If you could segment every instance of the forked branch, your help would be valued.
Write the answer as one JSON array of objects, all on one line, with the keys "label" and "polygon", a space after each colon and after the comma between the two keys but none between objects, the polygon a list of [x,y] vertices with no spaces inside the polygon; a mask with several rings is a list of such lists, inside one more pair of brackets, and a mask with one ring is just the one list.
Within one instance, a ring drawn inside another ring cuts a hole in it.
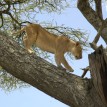
[{"label": "forked branch", "polygon": [[91,48],[93,48],[95,50],[98,48],[97,45],[96,45],[101,35],[103,28],[104,30],[105,24],[105,20],[103,20],[102,23],[101,27],[99,29],[97,34],[94,39],[92,43],[90,43]]}]

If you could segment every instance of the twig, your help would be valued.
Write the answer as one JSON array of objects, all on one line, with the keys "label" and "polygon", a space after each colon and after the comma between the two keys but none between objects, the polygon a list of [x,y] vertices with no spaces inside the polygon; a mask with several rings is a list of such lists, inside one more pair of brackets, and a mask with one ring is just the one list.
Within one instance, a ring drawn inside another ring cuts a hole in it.
[{"label": "twig", "polygon": [[20,23],[22,25],[24,23],[26,23],[33,24],[29,21],[25,21]]},{"label": "twig", "polygon": [[0,11],[0,13],[4,14],[2,13],[7,14],[9,11],[11,6],[10,5],[8,1],[6,5],[8,5],[7,9],[6,9],[2,11]]},{"label": "twig", "polygon": [[89,66],[86,66],[88,67],[81,69],[84,71],[81,77],[84,78],[84,77],[89,70]]},{"label": "twig", "polygon": [[56,28],[54,27],[43,27],[47,29],[51,29],[55,30],[61,34],[66,35],[64,32],[62,32]]},{"label": "twig", "polygon": [[10,12],[7,13],[12,19],[13,20],[20,26],[21,24],[14,18]]},{"label": "twig", "polygon": [[57,8],[52,4],[50,3],[46,0],[44,1],[47,3],[52,7]]},{"label": "twig", "polygon": [[4,15],[0,14],[1,22],[0,29],[3,25],[4,20],[3,22],[3,16]]}]

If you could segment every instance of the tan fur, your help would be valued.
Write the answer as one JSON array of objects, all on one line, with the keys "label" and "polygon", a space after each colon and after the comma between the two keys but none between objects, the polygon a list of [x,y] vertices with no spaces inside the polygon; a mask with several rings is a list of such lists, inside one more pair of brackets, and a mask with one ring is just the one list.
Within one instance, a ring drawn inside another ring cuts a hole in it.
[{"label": "tan fur", "polygon": [[71,40],[64,36],[57,36],[51,33],[50,33],[38,24],[28,24],[27,26],[18,31],[19,32],[13,33],[15,34],[25,31],[26,33],[26,34],[23,38],[23,40],[25,47],[28,51],[28,52],[32,53],[33,51],[31,47],[35,44],[36,46],[45,51],[55,54],[55,60],[58,66],[61,66],[62,63],[66,69],[73,72],[73,70],[68,63],[65,58],[64,55],[67,52],[71,52],[76,58],[77,59],[81,59],[82,57],[82,49],[79,43],[80,42],[75,42],[72,40]]}]

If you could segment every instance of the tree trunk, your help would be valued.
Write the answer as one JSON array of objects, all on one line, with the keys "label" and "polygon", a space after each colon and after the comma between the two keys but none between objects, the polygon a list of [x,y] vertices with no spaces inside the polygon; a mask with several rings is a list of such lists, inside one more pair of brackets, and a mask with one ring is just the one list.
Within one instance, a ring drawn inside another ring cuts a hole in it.
[{"label": "tree trunk", "polygon": [[98,48],[94,53],[89,55],[90,68],[91,72],[92,80],[95,88],[101,99],[103,103],[107,106],[107,60],[106,51],[104,51],[102,46]]},{"label": "tree trunk", "polygon": [[31,54],[27,53],[25,49],[21,48],[16,42],[5,34],[1,32],[0,33],[0,64],[6,71],[14,76],[19,79],[35,87],[49,95],[66,104],[73,107],[107,107],[103,101],[102,101],[100,96],[96,89],[95,85],[93,85],[93,81],[92,81],[89,79],[84,79],[73,74],[57,68],[57,67],[35,55],[36,54]]},{"label": "tree trunk", "polygon": [[[106,54],[107,52],[105,51],[100,47],[97,51],[96,49],[96,52],[92,53],[94,54],[89,55],[90,67],[92,78],[93,84],[95,88],[95,89],[99,95],[99,96],[101,99],[104,105],[107,106],[107,94],[106,89],[107,91],[107,84],[106,86],[107,80],[107,54]],[[97,6],[99,5],[101,6],[101,4],[100,0],[99,0],[99,4],[98,2],[98,0],[95,1],[97,9],[96,11],[92,9],[92,7],[90,5],[89,0],[78,0],[78,8],[90,24],[98,31],[102,23],[102,11],[101,7],[99,7]],[[107,24],[106,24],[105,28],[102,31],[101,35],[104,41],[107,43]],[[105,22],[107,23],[107,22],[107,18]],[[98,7],[99,9],[99,10],[98,12]]]}]

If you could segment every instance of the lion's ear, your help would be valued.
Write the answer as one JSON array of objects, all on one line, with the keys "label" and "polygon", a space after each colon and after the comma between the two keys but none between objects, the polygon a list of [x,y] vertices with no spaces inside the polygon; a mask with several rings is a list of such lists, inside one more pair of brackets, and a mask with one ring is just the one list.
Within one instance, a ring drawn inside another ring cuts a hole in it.
[{"label": "lion's ear", "polygon": [[78,42],[77,41],[75,45],[77,46],[81,43]]}]

